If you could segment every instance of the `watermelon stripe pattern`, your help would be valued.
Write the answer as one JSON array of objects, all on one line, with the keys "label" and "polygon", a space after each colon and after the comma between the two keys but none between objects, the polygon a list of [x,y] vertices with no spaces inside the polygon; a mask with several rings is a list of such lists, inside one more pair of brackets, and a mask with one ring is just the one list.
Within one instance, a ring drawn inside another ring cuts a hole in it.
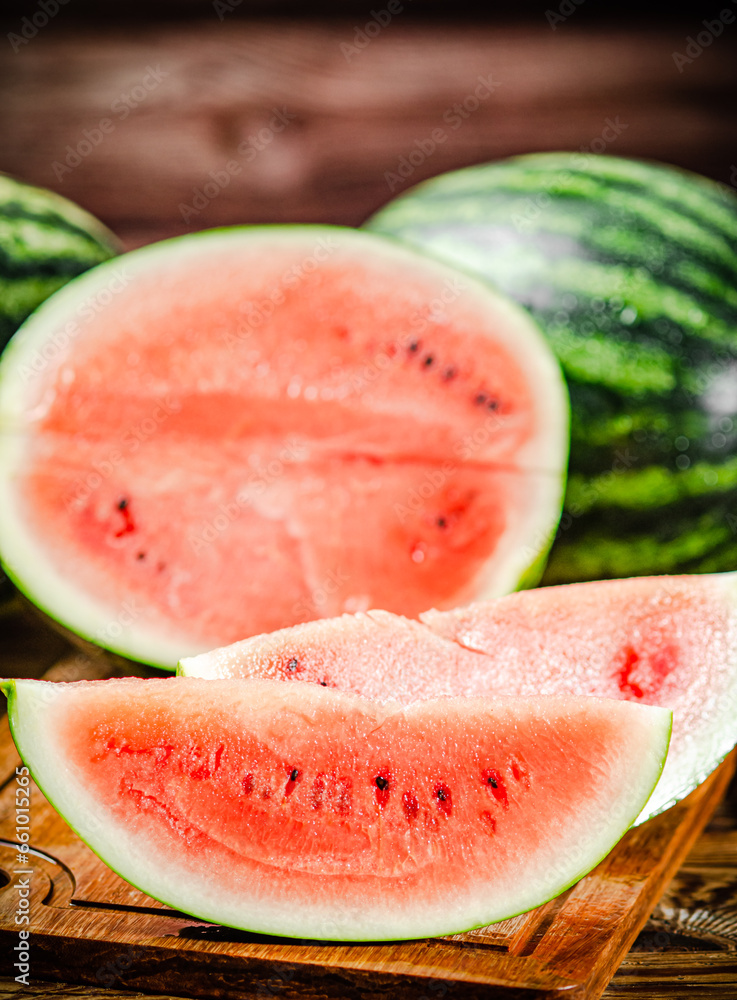
[{"label": "watermelon stripe pattern", "polygon": [[52,192],[28,186],[0,174],[0,350],[29,314],[43,301],[74,277],[117,254],[121,249],[113,235],[99,222],[77,206]]},{"label": "watermelon stripe pattern", "polygon": [[729,189],[699,176],[659,164],[569,153],[535,154],[459,171],[428,181],[400,197],[367,223],[368,228],[405,240],[457,265],[478,272],[529,309],[547,334],[566,375],[572,402],[572,441],[569,483],[564,513],[544,581],[550,583],[624,575],[725,570],[737,567],[737,199]]}]

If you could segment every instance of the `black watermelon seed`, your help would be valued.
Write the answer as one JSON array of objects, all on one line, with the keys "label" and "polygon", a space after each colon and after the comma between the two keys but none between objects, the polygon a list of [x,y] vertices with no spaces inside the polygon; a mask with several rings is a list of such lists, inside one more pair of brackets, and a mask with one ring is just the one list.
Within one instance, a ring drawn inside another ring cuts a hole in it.
[{"label": "black watermelon seed", "polygon": [[447,817],[451,816],[452,808],[452,800],[450,788],[445,783],[437,783],[434,788],[434,793],[436,797],[439,810]]},{"label": "black watermelon seed", "polygon": [[117,502],[116,507],[122,515],[123,521],[123,525],[119,530],[115,532],[115,537],[120,538],[127,534],[136,530],[135,524],[129,508],[129,501],[127,497],[122,497]]},{"label": "black watermelon seed", "polygon": [[450,380],[456,376],[457,372],[455,368],[451,367],[445,369],[442,377],[446,380]]},{"label": "black watermelon seed", "polygon": [[289,797],[296,787],[297,782],[301,780],[302,775],[298,768],[293,768],[290,773],[288,781],[284,791],[285,797]]},{"label": "black watermelon seed", "polygon": [[441,516],[442,517],[438,517],[436,522],[438,527],[443,528],[447,527],[447,522],[445,518]]},{"label": "black watermelon seed", "polygon": [[136,558],[139,560],[143,560],[145,557],[146,553],[144,552],[139,552]]},{"label": "black watermelon seed", "polygon": [[374,781],[376,788],[376,801],[379,808],[383,810],[388,804],[390,795],[391,781],[391,775],[385,770],[374,777]]},{"label": "black watermelon seed", "polygon": [[433,363],[434,359],[432,355],[427,355],[425,358],[423,363],[425,367],[430,367]]},{"label": "black watermelon seed", "polygon": [[414,353],[418,351],[420,346],[420,341],[414,341],[409,344],[409,348],[408,348],[410,352]]},{"label": "black watermelon seed", "polygon": [[498,400],[492,399],[487,403],[487,407],[489,410],[496,411],[499,405]]},{"label": "black watermelon seed", "polygon": [[487,787],[494,799],[501,804],[504,808],[508,808],[508,795],[504,780],[500,772],[494,768],[490,768],[482,771],[482,781]]},{"label": "black watermelon seed", "polygon": [[288,662],[287,667],[288,670],[293,672],[297,669],[299,664],[297,659],[293,658]]},{"label": "black watermelon seed", "polygon": [[478,393],[475,398],[474,401],[476,405],[482,405],[487,402],[488,397],[483,393]]},{"label": "black watermelon seed", "polygon": [[318,683],[322,686],[328,686],[327,681],[323,680],[322,680]]}]

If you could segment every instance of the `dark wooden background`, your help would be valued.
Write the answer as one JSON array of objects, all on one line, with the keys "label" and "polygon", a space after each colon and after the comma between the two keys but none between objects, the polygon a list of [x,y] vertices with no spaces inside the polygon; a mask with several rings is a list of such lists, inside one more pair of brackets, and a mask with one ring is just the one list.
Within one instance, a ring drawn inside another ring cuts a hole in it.
[{"label": "dark wooden background", "polygon": [[[218,225],[254,222],[325,222],[355,225],[408,185],[446,170],[524,152],[559,149],[600,149],[603,136],[617,132],[605,152],[662,160],[695,170],[734,187],[737,182],[737,6],[727,0],[704,6],[694,3],[658,18],[632,3],[603,5],[594,0],[496,5],[482,15],[470,5],[410,0],[361,48],[358,33],[388,6],[385,1],[311,4],[223,0],[218,12],[211,1],[133,3],[101,11],[89,0],[67,0],[45,24],[39,1],[7,4],[0,31],[0,169],[66,195],[104,220],[130,248],[156,239]],[[737,789],[730,796],[699,842],[604,996],[737,999]],[[0,675],[37,675],[65,650],[65,644],[15,604],[0,605]],[[449,137],[399,184],[393,178],[401,162],[439,126]],[[453,108],[474,93],[480,78],[494,82],[493,93],[455,129]],[[229,160],[239,168],[214,197],[195,200],[196,192],[226,171]],[[32,988],[30,994],[112,996],[111,992],[47,986]],[[712,31],[702,21],[716,21],[722,9],[735,10],[735,22]],[[0,997],[30,995],[11,982],[0,983]],[[269,138],[269,123],[277,111],[288,124]],[[712,39],[700,54],[697,36],[705,31]],[[693,59],[677,67],[673,53]]]},{"label": "dark wooden background", "polygon": [[[622,130],[605,148],[614,155],[650,157],[697,170],[725,183],[737,183],[737,24],[724,26],[721,36],[679,72],[672,56],[703,28],[704,10],[659,23],[590,18],[598,0],[562,0],[574,13],[552,27],[545,10],[558,11],[561,1],[528,9],[522,22],[422,19],[411,0],[362,50],[355,46],[356,32],[387,6],[382,0],[353,16],[327,19],[245,18],[238,6],[221,21],[210,3],[196,5],[199,17],[111,24],[75,18],[73,0],[26,44],[10,44],[27,14],[5,18],[0,47],[0,169],[65,194],[99,216],[131,245],[208,226],[249,222],[322,222],[359,224],[393,195],[386,177],[439,126],[449,136],[393,193],[422,179],[459,166],[536,150],[597,148],[609,120]],[[180,205],[192,205],[195,192],[225,170],[229,160],[241,169],[202,209],[185,221]],[[455,130],[443,118],[475,91],[480,77],[494,80],[495,91]],[[267,128],[276,108],[289,116],[287,126],[259,150],[248,139]],[[91,135],[102,140],[68,170],[65,158]],[[113,128],[104,135],[99,126],[106,119]]]}]

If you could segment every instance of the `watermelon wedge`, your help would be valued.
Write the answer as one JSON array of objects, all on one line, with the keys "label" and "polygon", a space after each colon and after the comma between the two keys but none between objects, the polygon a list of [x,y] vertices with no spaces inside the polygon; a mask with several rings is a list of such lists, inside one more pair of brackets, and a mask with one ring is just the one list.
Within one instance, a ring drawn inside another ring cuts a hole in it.
[{"label": "watermelon wedge", "polygon": [[432,611],[421,614],[422,624],[380,611],[313,623],[244,641],[181,662],[179,672],[196,677],[265,677],[300,680],[336,687],[380,701],[397,701],[406,705],[418,700],[458,696],[590,695],[668,707],[673,710],[673,736],[662,779],[638,819],[640,823],[680,800],[709,775],[737,742],[737,574],[645,578],[566,585],[527,591],[445,612]]},{"label": "watermelon wedge", "polygon": [[411,616],[432,605],[447,608],[512,589],[538,572],[560,516],[567,449],[567,400],[557,363],[527,314],[479,282],[382,237],[351,230],[308,226],[244,228],[197,234],[137,250],[89,272],[54,295],[14,337],[0,364],[0,552],[8,573],[32,601],[73,632],[135,660],[171,668],[185,655],[306,620],[379,606]]},{"label": "watermelon wedge", "polygon": [[288,685],[278,681],[205,681],[191,678],[131,679],[65,684],[24,680],[4,682],[14,740],[34,779],[58,810],[109,866],[150,895],[199,918],[263,933],[334,940],[387,940],[441,935],[483,925],[534,907],[578,880],[611,850],[643,806],[659,776],[667,750],[672,715],[664,709],[596,699],[446,699],[419,703],[403,709],[312,685]]}]

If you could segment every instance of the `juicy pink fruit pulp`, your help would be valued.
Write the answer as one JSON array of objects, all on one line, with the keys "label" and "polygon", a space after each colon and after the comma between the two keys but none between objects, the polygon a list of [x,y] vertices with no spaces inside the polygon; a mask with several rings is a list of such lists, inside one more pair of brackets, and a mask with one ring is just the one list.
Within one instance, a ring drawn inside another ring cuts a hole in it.
[{"label": "juicy pink fruit pulp", "polygon": [[429,606],[452,607],[479,593],[479,579],[505,533],[528,517],[540,485],[552,474],[535,448],[535,405],[526,373],[503,345],[487,335],[489,321],[460,292],[445,312],[437,310],[438,287],[426,276],[409,272],[406,281],[397,281],[396,263],[328,258],[326,263],[304,272],[304,246],[298,254],[218,251],[167,263],[116,291],[113,307],[90,309],[67,351],[32,384],[27,409],[32,429],[28,462],[20,485],[26,516],[58,569],[78,586],[143,624],[206,648],[306,620],[379,606],[413,616]]},{"label": "juicy pink fruit pulp", "polygon": [[[516,912],[514,906],[536,905],[590,868],[624,831],[658,774],[667,745],[667,713],[593,699],[462,699],[428,702],[401,709],[310,686],[263,681],[209,681],[175,678],[152,681],[135,679],[63,685],[49,695],[31,723],[11,714],[20,748],[28,738],[31,770],[71,823],[112,866],[157,897],[200,915],[216,905],[217,919],[256,929],[302,926],[302,933],[316,936],[385,935],[412,936],[418,927],[430,933]],[[622,778],[640,763],[648,777],[628,782]],[[46,744],[39,771],[32,759],[39,741]]]},{"label": "juicy pink fruit pulp", "polygon": [[381,611],[308,624],[248,640],[182,661],[182,672],[201,677],[264,677],[313,682],[379,700],[409,704],[417,700],[454,696],[487,696],[590,695],[672,708],[673,733],[664,775],[650,807],[655,813],[695,787],[737,742],[734,719],[737,708],[737,576],[725,574],[646,578],[567,585],[527,591],[449,611],[422,612],[420,624]]},{"label": "juicy pink fruit pulp", "polygon": [[721,576],[664,577],[576,584],[526,591],[444,612],[426,610],[418,623],[380,611],[316,622],[245,640],[182,662],[186,674],[207,677],[261,677],[310,681],[378,700],[408,704],[420,699],[453,696],[568,694],[589,695],[669,706],[675,702],[694,719],[729,684],[737,654],[737,582],[728,574]]}]

